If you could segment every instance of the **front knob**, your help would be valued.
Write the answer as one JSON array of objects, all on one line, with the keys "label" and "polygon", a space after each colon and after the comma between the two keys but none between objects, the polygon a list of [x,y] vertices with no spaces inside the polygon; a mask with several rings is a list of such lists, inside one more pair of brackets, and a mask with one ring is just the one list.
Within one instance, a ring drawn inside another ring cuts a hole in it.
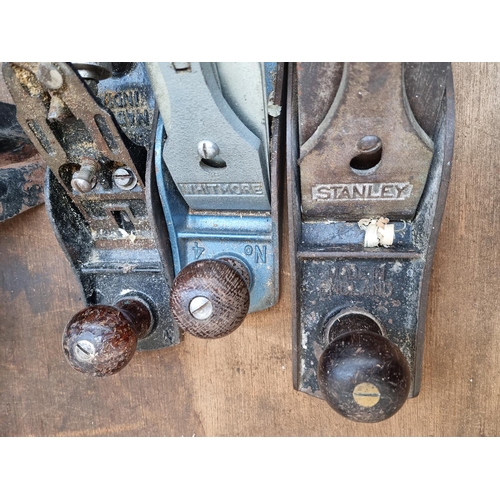
[{"label": "front knob", "polygon": [[170,305],[173,316],[183,330],[199,338],[212,339],[219,338],[229,334],[241,325],[248,311],[250,301],[249,286],[249,275],[244,264],[237,259],[223,259],[201,260],[193,262],[183,268],[176,277],[172,286],[170,298]]},{"label": "front knob", "polygon": [[392,416],[400,409],[407,399],[410,387],[410,370],[406,359],[398,347],[381,334],[368,331],[359,330],[344,333],[334,338],[320,357],[318,369],[318,380],[320,388],[326,400],[333,409],[345,417],[358,422],[379,422]]},{"label": "front knob", "polygon": [[114,306],[104,305],[96,305],[85,308],[72,317],[67,325],[63,334],[63,351],[67,360],[73,368],[83,373],[100,377],[114,374],[127,365],[135,352],[138,339],[144,337],[150,329],[152,322],[152,316],[148,306],[142,300],[127,298],[119,301]]}]

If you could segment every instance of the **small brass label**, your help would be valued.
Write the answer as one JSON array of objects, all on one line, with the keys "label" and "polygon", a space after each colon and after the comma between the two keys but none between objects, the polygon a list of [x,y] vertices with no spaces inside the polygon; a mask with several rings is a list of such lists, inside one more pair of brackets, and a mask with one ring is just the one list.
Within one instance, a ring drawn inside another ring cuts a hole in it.
[{"label": "small brass label", "polygon": [[360,383],[354,388],[353,393],[353,397],[357,404],[363,407],[372,407],[376,405],[379,401],[381,396],[379,391],[377,387],[370,383]]}]

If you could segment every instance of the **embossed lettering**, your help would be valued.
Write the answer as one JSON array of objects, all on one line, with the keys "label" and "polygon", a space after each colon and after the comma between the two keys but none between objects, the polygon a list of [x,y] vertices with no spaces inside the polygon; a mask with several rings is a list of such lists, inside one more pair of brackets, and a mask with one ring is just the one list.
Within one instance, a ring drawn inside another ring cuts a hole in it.
[{"label": "embossed lettering", "polygon": [[253,245],[245,245],[244,252],[246,256],[254,255],[254,262],[257,263],[261,262],[262,263],[266,263],[267,259],[267,245],[255,245],[255,251]]},{"label": "embossed lettering", "polygon": [[205,247],[202,247],[198,245],[198,241],[197,243],[196,241],[193,247],[194,256],[195,260],[198,260],[201,256],[205,250]]},{"label": "embossed lettering", "polygon": [[319,201],[328,202],[340,200],[341,201],[352,201],[363,200],[367,201],[388,200],[402,200],[406,199],[410,196],[413,186],[412,184],[407,182],[403,183],[367,183],[345,184],[318,184],[313,186],[311,192],[313,201]]},{"label": "embossed lettering", "polygon": [[178,187],[183,195],[235,195],[240,196],[259,195],[263,195],[263,187],[261,183],[183,183],[179,183]]},{"label": "embossed lettering", "polygon": [[104,96],[104,101],[105,105],[111,108],[122,107],[120,108],[129,107],[137,107],[146,104],[141,102],[141,95],[138,89],[131,89],[130,90],[113,92],[114,91],[107,91]]},{"label": "embossed lettering", "polygon": [[147,107],[147,103],[143,95],[136,89],[130,89],[128,90],[115,92],[113,91],[107,91],[104,96],[104,104],[113,111],[117,120],[120,125],[125,127],[130,126],[139,126],[143,125],[148,126],[151,120]]},{"label": "embossed lettering", "polygon": [[259,261],[263,263],[266,263],[267,255],[266,256],[267,250],[267,246],[265,245],[264,244],[261,248],[259,245],[255,245],[255,262],[259,264]]},{"label": "embossed lettering", "polygon": [[393,291],[393,286],[391,282],[385,280],[385,265],[378,266],[358,265],[339,265],[332,268],[333,282],[333,292],[340,295],[351,296],[372,296],[389,297]]}]

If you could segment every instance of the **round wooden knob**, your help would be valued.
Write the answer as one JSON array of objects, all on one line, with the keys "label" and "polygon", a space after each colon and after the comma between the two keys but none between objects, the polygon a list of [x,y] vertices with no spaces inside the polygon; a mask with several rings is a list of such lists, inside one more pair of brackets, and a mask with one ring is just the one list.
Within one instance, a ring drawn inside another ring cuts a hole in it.
[{"label": "round wooden knob", "polygon": [[244,319],[248,311],[250,300],[250,296],[245,273],[242,268],[238,268],[230,263],[230,259],[220,260],[201,260],[190,263],[177,275],[172,286],[170,300],[170,305],[173,316],[183,330],[199,338],[211,339],[223,337],[238,328]]},{"label": "round wooden knob", "polygon": [[63,351],[67,360],[73,368],[83,373],[99,377],[111,375],[117,372],[127,365],[135,352],[138,339],[147,334],[152,322],[151,314],[148,307],[141,301],[130,299],[122,299],[115,307],[106,305],[96,305],[85,308],[72,317],[67,325],[63,334]]},{"label": "round wooden knob", "polygon": [[345,417],[358,422],[379,422],[392,416],[400,409],[407,399],[410,387],[410,370],[405,357],[396,345],[378,333],[363,331],[353,331],[338,336],[327,346],[320,359],[318,369],[318,379],[320,388],[326,400],[333,409]]}]

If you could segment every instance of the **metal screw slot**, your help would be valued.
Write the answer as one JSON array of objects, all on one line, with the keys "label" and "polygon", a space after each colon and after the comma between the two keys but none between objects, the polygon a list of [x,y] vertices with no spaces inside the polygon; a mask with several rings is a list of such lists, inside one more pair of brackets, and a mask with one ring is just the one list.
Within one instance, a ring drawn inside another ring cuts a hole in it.
[{"label": "metal screw slot", "polygon": [[217,168],[223,168],[227,166],[225,161],[220,157],[220,150],[218,146],[214,141],[204,140],[199,142],[197,147],[199,155],[202,156],[201,165]]},{"label": "metal screw slot", "polygon": [[189,308],[190,312],[193,317],[199,320],[203,320],[207,319],[212,315],[213,311],[213,307],[211,301],[205,297],[197,296],[190,301]]},{"label": "metal screw slot", "polygon": [[176,72],[186,71],[190,71],[191,69],[191,64],[188,62],[173,62],[172,64]]},{"label": "metal screw slot", "polygon": [[87,79],[91,79],[97,81],[103,80],[111,77],[112,73],[112,62],[72,62],[73,66],[77,69],[82,78]]},{"label": "metal screw slot", "polygon": [[95,346],[90,342],[86,340],[81,340],[76,343],[74,348],[74,352],[75,356],[79,361],[84,362],[88,362],[94,359],[95,355]]},{"label": "metal screw slot", "polygon": [[113,176],[113,180],[115,184],[119,189],[126,190],[130,190],[134,188],[137,184],[137,180],[134,174],[129,170],[125,168],[119,168],[114,171]]},{"label": "metal screw slot", "polygon": [[373,384],[364,382],[357,385],[356,386],[353,391],[353,398],[357,404],[363,407],[369,408],[375,406],[379,402],[381,397],[380,390]]}]

